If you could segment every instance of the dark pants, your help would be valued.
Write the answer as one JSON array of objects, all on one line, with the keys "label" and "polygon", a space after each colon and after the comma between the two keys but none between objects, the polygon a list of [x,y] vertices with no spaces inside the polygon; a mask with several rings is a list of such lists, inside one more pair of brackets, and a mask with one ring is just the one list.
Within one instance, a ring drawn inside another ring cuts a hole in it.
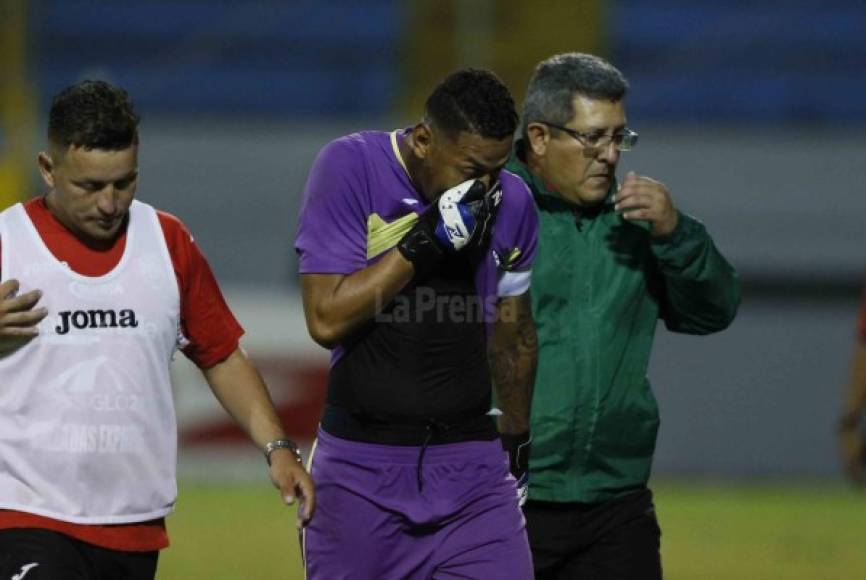
[{"label": "dark pants", "polygon": [[125,552],[97,547],[56,532],[39,529],[22,529],[0,530],[0,579],[27,580],[154,580],[159,552]]},{"label": "dark pants", "polygon": [[530,501],[524,506],[530,545],[533,557],[536,580],[660,580],[662,576],[660,556],[660,534],[650,490],[643,490],[599,504],[584,504]]}]

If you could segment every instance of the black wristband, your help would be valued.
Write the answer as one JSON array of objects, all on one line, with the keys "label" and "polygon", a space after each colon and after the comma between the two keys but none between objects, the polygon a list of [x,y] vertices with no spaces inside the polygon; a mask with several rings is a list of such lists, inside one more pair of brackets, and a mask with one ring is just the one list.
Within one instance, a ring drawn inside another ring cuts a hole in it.
[{"label": "black wristband", "polygon": [[516,434],[506,433],[500,433],[503,449],[510,452],[510,451],[515,450],[522,445],[529,442],[531,438],[528,431]]},{"label": "black wristband", "polygon": [[517,476],[527,470],[528,466],[531,444],[531,437],[529,431],[517,434],[500,433],[500,436],[503,449],[508,453],[509,457],[511,473]]}]

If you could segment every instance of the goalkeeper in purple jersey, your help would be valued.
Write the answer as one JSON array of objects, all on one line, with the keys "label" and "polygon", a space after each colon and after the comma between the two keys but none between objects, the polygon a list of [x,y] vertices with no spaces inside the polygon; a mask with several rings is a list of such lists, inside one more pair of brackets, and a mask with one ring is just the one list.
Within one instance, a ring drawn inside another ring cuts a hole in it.
[{"label": "goalkeeper in purple jersey", "polygon": [[[312,475],[317,485],[317,517],[303,532],[308,578],[532,578],[532,568],[523,518],[518,501],[518,479],[524,487],[529,445],[528,421],[537,347],[529,300],[530,269],[537,242],[537,218],[531,196],[522,180],[502,169],[510,153],[517,117],[509,90],[489,70],[465,69],[447,76],[427,99],[423,120],[412,127],[389,132],[367,131],[342,137],[325,146],[312,166],[305,190],[296,241],[307,325],[312,338],[332,351],[327,401],[311,462]],[[492,390],[501,416],[490,414]]]}]

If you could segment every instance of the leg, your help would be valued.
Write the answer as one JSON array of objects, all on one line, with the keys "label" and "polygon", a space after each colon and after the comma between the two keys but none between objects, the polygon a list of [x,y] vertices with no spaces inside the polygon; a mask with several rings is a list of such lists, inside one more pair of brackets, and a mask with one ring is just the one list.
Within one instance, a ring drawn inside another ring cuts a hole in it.
[{"label": "leg", "polygon": [[579,548],[578,529],[571,529],[572,511],[570,504],[560,504],[549,502],[528,501],[523,509],[526,519],[529,542],[531,549],[536,580],[554,580],[559,578],[559,571],[575,554]]},{"label": "leg", "polygon": [[417,495],[414,464],[389,463],[373,456],[374,447],[352,442],[336,441],[321,433],[311,460],[311,473],[316,483],[317,509],[315,516],[302,533],[302,547],[308,580],[343,580],[363,578],[393,580],[417,577],[432,549],[424,535],[413,536],[409,533],[404,515],[411,507],[411,502],[400,500],[405,496],[412,497]]},{"label": "leg", "polygon": [[568,561],[560,572],[559,579],[590,578],[596,580],[661,580],[662,576],[660,553],[660,531],[653,506],[651,492],[645,491],[620,501],[615,500],[607,507],[605,517],[606,523],[596,529],[596,534],[591,546],[585,553]]},{"label": "leg", "polygon": [[501,470],[490,470],[490,477],[476,483],[489,489],[487,493],[468,504],[457,518],[437,535],[442,540],[436,556],[442,555],[433,575],[435,579],[466,579],[493,578],[506,580],[529,580],[533,578],[532,561],[527,537],[525,520],[517,501],[514,478],[507,478],[507,466],[503,461]]},{"label": "leg", "polygon": [[114,550],[88,545],[86,548],[87,554],[94,567],[98,572],[98,579],[103,580],[121,579],[126,580],[155,580],[158,555],[158,551],[146,552],[127,552]]},{"label": "leg", "polygon": [[96,580],[86,558],[80,551],[75,540],[57,532],[38,529],[18,528],[14,529],[0,530],[0,578],[19,580]]},{"label": "leg", "polygon": [[310,580],[337,580],[355,578],[369,578],[394,579],[408,577],[400,572],[406,567],[408,571],[414,568],[411,558],[412,550],[406,546],[407,538],[399,519],[344,487],[317,479],[317,510],[314,518],[302,533],[303,552],[306,568],[306,577]]},{"label": "leg", "polygon": [[464,545],[464,550],[436,568],[432,578],[437,580],[454,579],[470,580],[484,578],[491,578],[514,580],[529,580],[533,579],[532,563],[527,538],[522,526],[507,525],[501,527],[504,513],[489,513],[477,518],[471,523],[463,525],[461,530],[448,541]]}]

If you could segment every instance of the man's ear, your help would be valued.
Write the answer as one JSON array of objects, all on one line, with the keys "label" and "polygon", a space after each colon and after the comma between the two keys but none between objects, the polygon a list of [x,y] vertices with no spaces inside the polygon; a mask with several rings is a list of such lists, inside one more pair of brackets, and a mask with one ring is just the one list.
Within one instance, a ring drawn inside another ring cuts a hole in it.
[{"label": "man's ear", "polygon": [[413,127],[410,133],[408,141],[409,148],[417,159],[423,159],[429,156],[434,142],[434,136],[431,126],[425,122],[420,122]]},{"label": "man's ear", "polygon": [[53,173],[56,166],[55,161],[50,153],[43,151],[38,154],[37,159],[40,174],[43,180],[49,188],[54,188],[55,184]]},{"label": "man's ear", "polygon": [[527,146],[531,149],[534,155],[541,156],[545,154],[551,135],[548,127],[542,123],[528,123],[526,133]]}]

